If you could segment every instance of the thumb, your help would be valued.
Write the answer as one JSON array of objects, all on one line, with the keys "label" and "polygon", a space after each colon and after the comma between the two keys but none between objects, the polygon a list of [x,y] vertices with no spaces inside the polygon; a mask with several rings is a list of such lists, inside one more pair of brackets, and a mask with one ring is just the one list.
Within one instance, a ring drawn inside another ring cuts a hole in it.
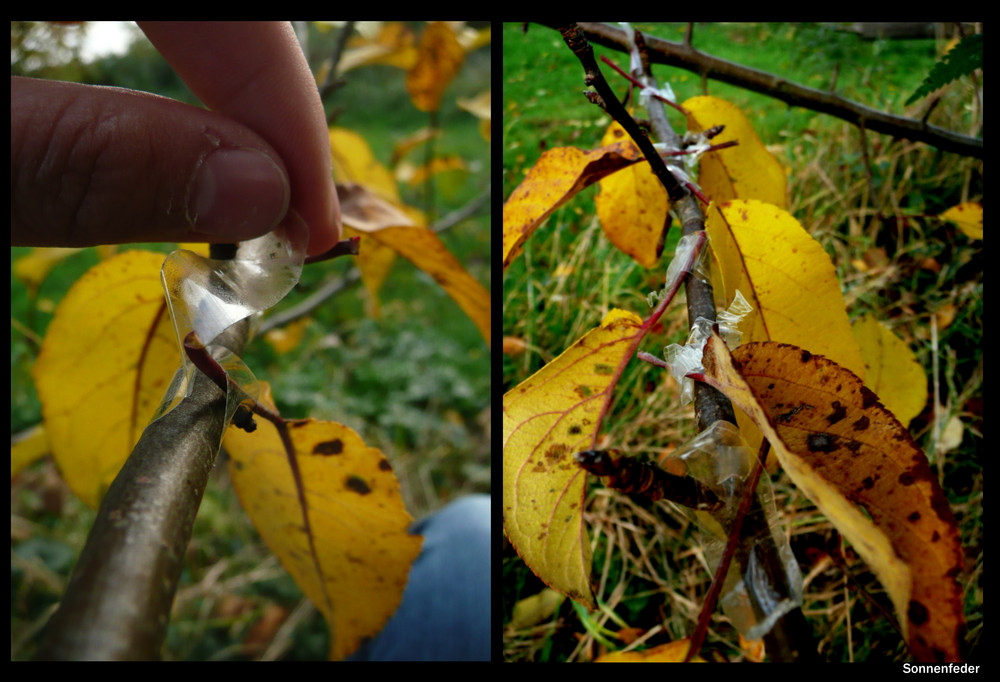
[{"label": "thumb", "polygon": [[221,115],[160,97],[133,91],[11,77],[11,245],[70,246],[159,241],[233,242],[255,237],[272,230],[288,211],[290,192],[286,168],[271,146],[251,130]]}]

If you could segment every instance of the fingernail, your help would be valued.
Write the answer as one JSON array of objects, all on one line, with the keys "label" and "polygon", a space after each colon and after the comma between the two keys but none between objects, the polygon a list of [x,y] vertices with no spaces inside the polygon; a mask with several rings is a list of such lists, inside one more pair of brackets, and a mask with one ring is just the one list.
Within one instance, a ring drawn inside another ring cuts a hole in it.
[{"label": "fingernail", "polygon": [[288,181],[283,171],[265,154],[249,149],[218,149],[210,154],[197,170],[189,195],[188,218],[196,231],[235,241],[256,237],[273,229],[287,211],[290,195]]}]

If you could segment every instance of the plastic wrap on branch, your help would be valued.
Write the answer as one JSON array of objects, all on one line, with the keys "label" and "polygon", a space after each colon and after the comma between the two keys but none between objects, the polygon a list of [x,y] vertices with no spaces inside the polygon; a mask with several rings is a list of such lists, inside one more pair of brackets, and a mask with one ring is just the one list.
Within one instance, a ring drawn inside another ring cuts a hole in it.
[{"label": "plastic wrap on branch", "polygon": [[[256,239],[240,243],[233,260],[216,260],[203,257],[186,250],[176,250],[168,256],[161,269],[161,277],[182,358],[184,372],[177,375],[153,418],[158,419],[172,410],[190,391],[192,374],[196,369],[185,353],[184,341],[193,330],[209,350],[213,350],[212,341],[224,330],[243,319],[264,311],[283,299],[299,280],[308,241],[308,227],[291,213],[285,223],[274,231]],[[227,390],[227,423],[241,404],[258,396],[257,380],[239,357],[226,350],[216,349],[217,359],[239,390]]]},{"label": "plastic wrap on branch", "polygon": [[[725,581],[720,600],[724,612],[746,639],[761,639],[777,620],[802,603],[802,575],[785,535],[780,528],[769,480],[766,476],[761,478],[756,491],[759,505],[753,505],[751,514],[764,514],[754,523],[743,522],[743,533]],[[670,471],[683,471],[706,486],[721,493],[724,503],[718,510],[696,511],[681,508],[699,527],[706,558],[714,572],[719,563],[743,493],[743,489],[752,469],[753,459],[736,426],[724,421],[717,421],[682,449],[661,462],[662,467]],[[768,563],[767,556],[777,556],[782,565],[775,567]],[[747,533],[747,528],[760,528],[758,533]]]},{"label": "plastic wrap on branch", "polygon": [[[702,353],[705,342],[712,334],[712,322],[699,316],[694,322],[687,342],[684,346],[672,344],[664,348],[664,359],[669,366],[671,374],[681,387],[681,402],[686,405],[693,400],[693,381],[686,375],[703,371],[702,364]],[[732,303],[727,310],[721,312],[717,315],[720,333],[731,350],[739,345],[742,337],[739,325],[752,308],[740,291],[737,290]]]},{"label": "plastic wrap on branch", "polygon": [[618,22],[625,32],[628,43],[630,56],[630,72],[643,86],[639,94],[640,107],[648,108],[651,99],[657,99],[677,105],[677,99],[669,84],[664,84],[662,88],[655,88],[650,84],[650,80],[643,69],[641,57],[635,39],[633,30],[628,22]]},{"label": "plastic wrap on branch", "polygon": [[665,277],[665,287],[660,291],[652,292],[647,295],[647,302],[650,307],[655,306],[657,300],[662,299],[666,292],[672,291],[678,280],[693,271],[699,278],[708,280],[709,276],[705,257],[706,249],[702,249],[692,264],[687,266],[693,251],[700,246],[706,237],[706,233],[702,230],[684,236],[679,240],[672,259],[668,265]]}]

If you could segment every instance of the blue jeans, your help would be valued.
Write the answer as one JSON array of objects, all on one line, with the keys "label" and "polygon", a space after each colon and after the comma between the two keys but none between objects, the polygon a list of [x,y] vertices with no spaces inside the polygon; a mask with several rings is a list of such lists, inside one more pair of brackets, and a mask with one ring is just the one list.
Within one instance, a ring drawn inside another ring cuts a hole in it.
[{"label": "blue jeans", "polygon": [[412,567],[400,607],[381,632],[348,660],[489,661],[491,645],[491,497],[487,495],[471,495],[454,501],[427,517],[413,524],[410,531],[424,535],[422,550]]}]

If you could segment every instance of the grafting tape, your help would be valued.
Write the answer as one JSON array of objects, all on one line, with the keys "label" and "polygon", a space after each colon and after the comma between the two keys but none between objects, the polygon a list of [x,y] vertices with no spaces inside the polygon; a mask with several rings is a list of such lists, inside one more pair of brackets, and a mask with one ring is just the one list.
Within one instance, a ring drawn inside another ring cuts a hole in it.
[{"label": "grafting tape", "polygon": [[202,257],[188,250],[176,250],[167,257],[161,269],[161,278],[181,354],[183,371],[176,374],[154,417],[154,421],[168,413],[189,394],[195,368],[184,350],[184,340],[193,330],[224,369],[231,380],[227,394],[227,423],[231,420],[240,404],[257,397],[259,391],[255,377],[238,356],[227,349],[212,346],[212,341],[227,328],[274,305],[284,298],[300,278],[308,241],[308,228],[297,214],[291,211],[285,222],[274,231],[253,240],[241,242],[232,260],[219,260]]}]

